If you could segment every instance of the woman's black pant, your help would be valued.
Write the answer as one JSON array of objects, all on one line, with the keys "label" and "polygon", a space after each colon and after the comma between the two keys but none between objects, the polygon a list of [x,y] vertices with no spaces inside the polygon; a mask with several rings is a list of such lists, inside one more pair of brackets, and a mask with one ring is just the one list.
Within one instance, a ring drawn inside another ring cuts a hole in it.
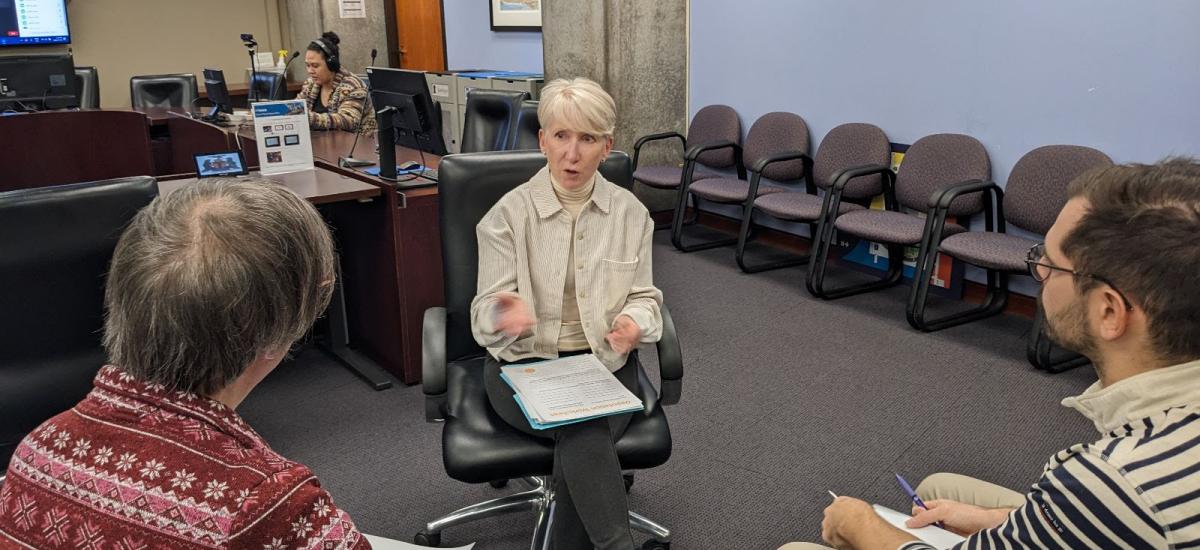
[{"label": "woman's black pant", "polygon": [[[629,525],[627,497],[614,443],[624,432],[631,421],[632,413],[606,417],[546,430],[534,430],[515,401],[511,387],[500,378],[500,368],[506,364],[488,355],[485,361],[485,385],[491,405],[501,418],[518,430],[536,437],[553,440],[555,444],[553,473],[556,506],[552,518],[551,547],[557,550],[618,550],[631,550],[634,545]],[[638,395],[638,372],[641,368],[636,351],[631,352],[624,366],[614,373],[624,386]]]}]

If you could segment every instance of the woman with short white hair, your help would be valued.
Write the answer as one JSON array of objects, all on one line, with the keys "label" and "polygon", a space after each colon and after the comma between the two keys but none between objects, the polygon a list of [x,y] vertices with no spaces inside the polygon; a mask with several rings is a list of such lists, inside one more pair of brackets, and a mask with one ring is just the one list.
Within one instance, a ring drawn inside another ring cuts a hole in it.
[{"label": "woman with short white hair", "polygon": [[633,414],[613,416],[542,431],[534,430],[514,400],[511,388],[500,378],[500,366],[511,363],[542,360],[592,352],[628,388],[637,394],[640,365],[635,347],[640,343],[654,343],[662,336],[661,293],[652,283],[651,244],[654,225],[645,206],[630,192],[604,179],[597,170],[612,149],[616,116],[613,98],[591,79],[556,79],[543,88],[539,110],[539,144],[548,164],[528,181],[502,197],[477,226],[479,268],[477,292],[470,309],[475,340],[489,351],[485,363],[485,384],[493,409],[508,423],[527,434],[555,441],[554,471],[556,500],[551,539],[555,549],[587,548],[629,550],[634,547],[623,480],[613,444],[625,431]]}]

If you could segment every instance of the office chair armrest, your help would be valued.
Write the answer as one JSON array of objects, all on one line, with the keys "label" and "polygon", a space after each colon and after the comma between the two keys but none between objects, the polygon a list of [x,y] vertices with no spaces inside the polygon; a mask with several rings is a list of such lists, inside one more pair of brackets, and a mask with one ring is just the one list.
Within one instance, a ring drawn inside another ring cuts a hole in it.
[{"label": "office chair armrest", "polygon": [[834,183],[831,186],[831,191],[841,193],[851,179],[876,174],[886,174],[891,172],[891,167],[883,165],[863,165],[842,170],[833,176]]},{"label": "office chair armrest", "polygon": [[993,181],[976,179],[947,185],[937,189],[932,193],[928,203],[929,209],[938,209],[949,208],[953,201],[962,195],[984,191],[990,191],[994,197],[1002,198],[1004,191]]},{"label": "office chair armrest", "polygon": [[779,162],[799,159],[804,161],[807,174],[807,169],[812,166],[813,162],[812,158],[807,154],[798,150],[792,150],[790,151],[783,151],[760,158],[749,168],[750,172],[755,173],[761,173],[768,165]]},{"label": "office chair armrest", "polygon": [[1006,232],[1006,225],[1003,213],[1003,190],[995,182],[988,180],[976,179],[951,184],[940,187],[932,193],[928,202],[929,211],[927,217],[935,220],[936,229],[939,236],[944,225],[944,221],[953,202],[961,196],[980,192],[984,192],[985,229],[990,232],[995,231],[1002,233]]},{"label": "office chair armrest", "polygon": [[742,155],[742,146],[730,140],[722,140],[703,144],[694,146],[687,150],[685,154],[685,162],[695,162],[699,155],[708,151],[730,148],[734,149],[735,158],[740,159]]},{"label": "office chair armrest", "polygon": [[667,307],[664,305],[660,308],[663,325],[662,336],[656,344],[660,370],[661,391],[660,402],[665,405],[673,405],[679,402],[681,395],[683,371],[682,357],[679,343],[673,320]]},{"label": "office chair armrest", "polygon": [[680,140],[681,148],[686,144],[686,139],[683,135],[677,132],[664,132],[662,133],[652,134],[640,137],[635,143],[634,148],[636,154],[644,144],[653,141],[672,138],[676,138]]},{"label": "office chair armrest", "polygon": [[426,421],[433,422],[443,420],[447,389],[446,372],[447,366],[445,352],[446,309],[442,307],[427,308],[424,314],[422,330],[422,388],[426,401]]}]

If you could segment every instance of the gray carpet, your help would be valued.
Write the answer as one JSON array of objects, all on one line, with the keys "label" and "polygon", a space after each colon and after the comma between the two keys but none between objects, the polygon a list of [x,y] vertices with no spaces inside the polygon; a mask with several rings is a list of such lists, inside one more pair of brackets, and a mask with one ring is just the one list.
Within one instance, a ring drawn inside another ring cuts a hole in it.
[{"label": "gray carpet", "polygon": [[[905,287],[829,302],[812,298],[803,288],[803,267],[746,275],[737,270],[730,247],[683,255],[674,251],[662,231],[656,236],[655,277],[674,316],[686,361],[683,402],[667,409],[674,440],[674,455],[664,467],[638,473],[630,499],[631,507],[674,530],[673,549],[773,549],[790,540],[819,540],[821,514],[831,491],[905,510],[907,503],[891,474],[897,471],[914,483],[931,473],[951,470],[1019,489],[1033,482],[1053,451],[1094,437],[1090,423],[1057,402],[1079,392],[1095,379],[1089,366],[1055,376],[1034,371],[1023,359],[1029,320],[1006,315],[932,334],[915,332],[904,322]],[[408,541],[429,519],[507,491],[450,481],[441,467],[439,425],[424,423],[420,388],[404,386],[377,393],[318,352],[308,348],[273,373],[239,410],[280,453],[309,465],[364,532]],[[445,546],[476,542],[481,550],[527,549],[533,515],[513,515],[449,530],[442,535]],[[646,348],[642,359],[654,370],[654,350]],[[938,303],[934,312],[962,304]]]}]

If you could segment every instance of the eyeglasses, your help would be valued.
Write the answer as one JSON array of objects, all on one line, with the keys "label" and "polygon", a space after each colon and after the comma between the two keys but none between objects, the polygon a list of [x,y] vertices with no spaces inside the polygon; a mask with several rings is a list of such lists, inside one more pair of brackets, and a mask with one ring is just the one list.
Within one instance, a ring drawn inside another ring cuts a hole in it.
[{"label": "eyeglasses", "polygon": [[1100,282],[1112,288],[1122,300],[1127,310],[1133,310],[1132,304],[1126,297],[1113,283],[1101,276],[1085,273],[1051,264],[1045,258],[1045,244],[1041,243],[1029,248],[1025,262],[1028,267],[1030,276],[1040,283],[1049,278],[1053,271],[1059,271],[1072,274],[1073,276],[1089,278]]}]

